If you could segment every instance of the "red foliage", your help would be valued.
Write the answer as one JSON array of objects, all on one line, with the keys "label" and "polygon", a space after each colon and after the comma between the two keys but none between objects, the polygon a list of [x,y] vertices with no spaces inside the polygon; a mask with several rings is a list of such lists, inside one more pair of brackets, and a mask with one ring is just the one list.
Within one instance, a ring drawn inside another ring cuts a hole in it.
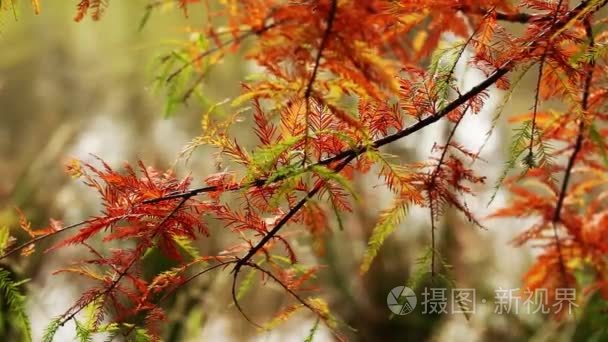
[{"label": "red foliage", "polygon": [[[510,1],[402,0],[306,1],[228,0],[218,9],[209,9],[210,24],[204,31],[209,40],[202,51],[195,41],[178,54],[181,64],[164,77],[169,85],[184,74],[200,72],[237,48],[247,36],[258,39],[245,56],[264,69],[264,75],[247,82],[235,105],[251,100],[254,132],[260,142],[251,153],[227,132],[242,111],[219,121],[207,114],[202,119],[203,133],[188,146],[187,152],[200,145],[213,145],[227,161],[228,171],[204,177],[205,187],[191,188],[191,178],[177,179],[171,172],[163,173],[147,168],[140,162],[137,171],[128,165],[120,173],[103,163],[100,169],[88,164],[71,163],[66,170],[99,193],[104,208],[101,214],[85,222],[81,229],[51,249],[81,244],[94,256],[64,270],[86,276],[96,284],[60,319],[65,323],[91,302],[101,302],[100,316],[110,311],[119,323],[145,313],[148,332],[157,338],[161,332],[158,322],[166,318],[156,295],[169,295],[195,277],[210,270],[231,265],[234,273],[233,298],[240,311],[235,288],[239,272],[245,266],[280,284],[294,298],[317,315],[333,330],[338,327],[318,298],[302,298],[299,293],[316,287],[310,283],[320,267],[296,268],[298,258],[290,234],[311,234],[315,252],[322,255],[332,210],[337,215],[352,210],[350,182],[356,173],[374,172],[395,194],[395,205],[382,213],[381,222],[372,234],[363,269],[367,269],[384,240],[403,216],[404,208],[415,205],[429,209],[433,251],[431,271],[436,272],[434,233],[437,221],[448,206],[457,210],[472,222],[482,225],[465,204],[463,195],[471,194],[487,180],[473,171],[470,165],[479,156],[454,140],[454,133],[464,116],[479,114],[485,106],[491,85],[504,91],[511,88],[507,73],[536,64],[540,66],[533,110],[511,121],[522,124],[511,150],[509,168],[524,164],[524,174],[504,182],[513,199],[508,206],[495,212],[492,217],[533,217],[538,221],[513,241],[517,244],[538,243],[543,251],[524,279],[528,289],[574,286],[605,289],[608,278],[605,257],[608,250],[606,194],[608,168],[605,148],[606,64],[604,20],[592,16],[608,2],[584,0],[572,8],[565,1],[526,0],[513,7]],[[416,163],[396,164],[380,148],[416,133],[445,118],[453,128],[444,146],[435,146],[440,155]],[[208,220],[217,220],[234,234],[236,242],[217,255],[186,259],[183,254],[184,246],[209,233]],[[145,252],[156,248],[178,264],[177,268],[145,280],[139,268]],[[469,89],[456,82],[455,69],[466,53],[471,55],[464,65],[480,70],[487,78]],[[82,0],[78,5],[77,22],[91,10],[97,20],[106,2]],[[582,263],[594,269],[593,284],[577,284],[573,274]],[[560,101],[566,109],[539,112],[538,103],[549,99]],[[502,20],[526,25],[521,36],[513,36],[503,28]],[[21,225],[31,236],[56,233],[57,229],[32,231],[24,218]],[[186,100],[203,78],[197,77],[178,97]],[[193,266],[206,262],[214,263],[209,269],[187,277]],[[456,43],[446,47],[444,37],[449,33],[457,37]],[[97,249],[88,242],[99,237],[106,252]],[[178,1],[184,11],[199,0]],[[285,233],[287,223],[306,228]],[[225,18],[226,26],[211,24],[214,18]],[[564,147],[560,150],[549,150],[548,145]]]}]

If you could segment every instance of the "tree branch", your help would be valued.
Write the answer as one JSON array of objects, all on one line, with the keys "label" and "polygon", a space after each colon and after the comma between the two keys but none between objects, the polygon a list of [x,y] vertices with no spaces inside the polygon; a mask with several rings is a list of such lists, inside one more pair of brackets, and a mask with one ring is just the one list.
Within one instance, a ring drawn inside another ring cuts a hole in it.
[{"label": "tree branch", "polygon": [[[466,102],[479,94],[511,70],[514,64],[512,60],[508,61],[485,80],[446,106],[435,115],[426,118],[407,128],[396,133],[375,141],[371,146],[377,148],[398,140],[419,130],[437,121]],[[291,218],[303,207],[305,203],[319,191],[321,187],[319,184],[297,203],[276,225],[271,231],[267,234],[253,247],[249,251],[236,265],[233,271],[236,275],[242,266],[248,262],[270,239],[274,237]],[[524,47],[523,51],[527,51],[535,47],[537,43],[554,30],[559,31],[572,20],[578,16],[587,6],[592,0],[581,1],[579,5],[565,15],[565,20],[558,20],[550,25],[544,30],[532,41]],[[338,165],[334,171],[338,172],[357,156],[367,150],[367,148],[360,148],[358,149],[351,149],[332,157],[336,160],[344,160]],[[600,8],[608,2],[608,0],[604,0],[594,8],[588,11],[589,15]]]},{"label": "tree branch", "polygon": [[[560,271],[564,282],[567,286],[567,276],[564,259],[562,251],[561,244],[557,229],[557,226],[561,220],[561,213],[566,195],[571,174],[577,157],[581,150],[584,138],[585,124],[585,119],[581,117],[578,124],[578,132],[573,152],[569,158],[565,171],[564,178],[560,191],[552,220],[552,225],[554,237],[560,265]],[[581,106],[583,112],[582,115],[585,115],[588,108],[588,102],[595,63],[593,59],[588,64],[589,70],[584,81]],[[592,29],[588,19],[585,22],[585,29],[587,37],[589,40],[589,49],[593,49],[595,44]]]},{"label": "tree branch", "polygon": [[330,7],[327,15],[326,24],[326,28],[323,34],[314,63],[313,69],[305,91],[304,97],[306,109],[305,116],[304,156],[303,161],[303,165],[306,165],[307,161],[307,155],[309,135],[308,133],[309,125],[310,99],[312,94],[314,82],[315,82],[323,52],[326,47],[333,25],[336,16],[337,8],[337,0],[331,0]]},{"label": "tree branch", "polygon": [[52,232],[48,234],[42,235],[34,238],[16,247],[11,249],[7,252],[0,256],[0,260],[4,259],[10,256],[19,251],[20,251],[29,246],[47,238],[63,232],[83,225],[88,223],[93,220],[85,220],[68,226],[63,227]]},{"label": "tree branch", "polygon": [[[510,60],[506,62],[483,81],[466,92],[440,110],[434,115],[419,121],[414,124],[399,131],[376,140],[372,144],[366,145],[360,145],[345,150],[331,157],[325,158],[314,164],[308,165],[307,167],[321,166],[330,164],[350,156],[357,156],[372,148],[378,148],[410,135],[439,120],[452,111],[465,103],[489,87],[514,68],[514,60]],[[209,186],[191,189],[185,192],[172,194],[165,196],[147,200],[142,203],[154,203],[177,198],[197,196],[203,193],[219,191],[225,190],[234,191],[253,186],[261,186],[266,185],[267,179],[257,179],[252,182],[227,188],[220,186]],[[540,40],[544,38],[555,29],[559,31],[569,24],[571,20],[576,19],[582,11],[588,7],[594,0],[583,0],[581,3],[570,11],[562,18],[558,18],[556,22],[552,25],[548,25],[536,38],[522,48],[521,53],[533,50]],[[592,14],[608,3],[608,0],[603,0],[588,11],[587,16]],[[276,178],[273,181],[278,182],[288,178],[293,174],[287,174]]]},{"label": "tree branch", "polygon": [[[516,23],[527,23],[538,18],[545,18],[541,15],[535,15],[521,12],[507,13],[495,11],[496,15],[496,19],[498,20]],[[463,5],[456,8],[458,10],[468,14],[477,15],[486,15],[491,11],[484,8],[473,8],[470,6]]]},{"label": "tree branch", "polygon": [[[267,233],[255,246],[251,248],[245,256],[238,261],[233,271],[235,274],[239,272],[240,268],[250,260],[259,250],[263,248],[265,244],[277,234],[283,227],[306,203],[309,199],[315,196],[322,187],[323,182],[320,182],[299,201],[294,207],[290,209],[288,213],[282,217],[272,230]],[[355,155],[347,156],[334,170],[334,172],[338,173],[356,157]]]}]

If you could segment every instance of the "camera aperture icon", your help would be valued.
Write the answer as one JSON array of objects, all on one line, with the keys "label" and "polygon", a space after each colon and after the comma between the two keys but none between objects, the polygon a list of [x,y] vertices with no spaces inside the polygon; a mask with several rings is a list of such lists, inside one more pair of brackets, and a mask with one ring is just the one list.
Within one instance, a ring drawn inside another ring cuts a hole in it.
[{"label": "camera aperture icon", "polygon": [[394,314],[399,315],[404,315],[408,314],[413,311],[416,306],[417,302],[417,298],[414,292],[411,288],[403,286],[399,286],[392,289],[389,293],[387,297],[387,306]]}]

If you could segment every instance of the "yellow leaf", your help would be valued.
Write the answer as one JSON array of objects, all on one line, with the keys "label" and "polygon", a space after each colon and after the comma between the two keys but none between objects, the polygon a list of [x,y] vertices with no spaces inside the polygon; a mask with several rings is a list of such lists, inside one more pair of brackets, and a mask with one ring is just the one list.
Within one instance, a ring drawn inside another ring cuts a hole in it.
[{"label": "yellow leaf", "polygon": [[65,164],[64,168],[66,173],[73,178],[78,178],[82,177],[84,173],[82,168],[81,163],[78,159],[74,158],[72,158]]},{"label": "yellow leaf", "polygon": [[1,226],[0,227],[0,254],[2,254],[7,250],[11,243],[12,238],[11,238],[10,234],[10,230],[7,226],[3,225]]},{"label": "yellow leaf", "polygon": [[20,256],[28,256],[34,253],[35,251],[35,245],[33,244],[31,244],[21,250],[20,254],[22,255]]},{"label": "yellow leaf", "polygon": [[364,274],[368,271],[380,248],[383,244],[386,238],[394,231],[398,224],[402,221],[406,214],[408,201],[402,198],[396,198],[391,207],[383,211],[380,216],[380,219],[376,226],[373,230],[372,235],[369,240],[368,245],[363,258],[363,261],[360,267],[360,273]]},{"label": "yellow leaf", "polygon": [[415,37],[413,41],[413,46],[416,52],[420,51],[421,47],[422,48],[425,41],[428,35],[426,31],[419,31]]},{"label": "yellow leaf", "polygon": [[32,6],[36,15],[38,15],[40,12],[40,5],[39,0],[31,0],[32,4]]}]

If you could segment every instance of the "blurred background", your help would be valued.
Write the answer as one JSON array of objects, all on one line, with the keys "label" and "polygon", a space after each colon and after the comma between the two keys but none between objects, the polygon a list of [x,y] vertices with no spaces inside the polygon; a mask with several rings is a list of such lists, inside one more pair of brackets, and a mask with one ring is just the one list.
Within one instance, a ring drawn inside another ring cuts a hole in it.
[{"label": "blurred background", "polygon": [[[28,1],[17,1],[17,15],[2,13],[0,27],[0,209],[0,225],[11,227],[13,235],[25,240],[25,235],[18,231],[15,207],[21,208],[37,227],[45,226],[51,217],[69,224],[86,218],[100,210],[97,195],[64,173],[63,164],[73,157],[93,162],[95,154],[114,167],[140,159],[160,170],[174,167],[179,175],[190,173],[198,182],[216,169],[212,150],[198,149],[187,164],[175,159],[187,143],[200,132],[200,116],[206,109],[197,104],[179,107],[171,117],[165,118],[165,95],[152,90],[160,57],[189,38],[189,28],[203,24],[203,6],[192,6],[188,19],[176,8],[162,8],[152,13],[144,29],[138,29],[148,1],[112,1],[102,20],[95,22],[89,18],[74,23],[75,1],[42,2],[42,12],[35,16]],[[509,199],[500,190],[491,206],[487,206],[494,185],[503,168],[510,130],[501,120],[476,166],[481,174],[488,177],[486,189],[478,189],[479,196],[466,201],[487,229],[474,227],[456,213],[448,211],[439,228],[440,249],[459,288],[476,288],[477,310],[468,320],[463,314],[391,316],[385,300],[393,287],[406,284],[416,271],[417,262],[427,251],[430,237],[427,211],[414,209],[381,250],[369,273],[362,277],[357,272],[368,239],[380,211],[390,203],[391,194],[373,175],[357,177],[355,186],[362,195],[352,214],[344,217],[345,231],[332,227],[325,256],[315,261],[305,240],[295,244],[302,259],[327,265],[319,274],[320,295],[327,299],[335,315],[357,331],[346,331],[351,339],[364,341],[385,340],[480,341],[497,339],[506,341],[567,339],[568,331],[556,330],[542,315],[496,315],[492,304],[496,289],[518,288],[522,274],[533,259],[532,251],[508,244],[525,223],[483,220],[486,215]],[[169,307],[166,341],[303,341],[316,320],[304,311],[270,332],[259,332],[242,318],[230,302],[228,270],[203,277],[183,291]],[[31,278],[26,287],[34,340],[39,340],[49,320],[67,310],[85,287],[76,276],[51,273],[87,252],[71,247],[46,255],[39,252],[27,259],[18,257],[3,261],[19,279]],[[240,93],[240,83],[254,66],[243,62],[237,53],[212,70],[204,82],[205,96],[211,104]],[[265,322],[290,301],[280,289],[270,282],[259,285],[241,304],[259,322]],[[493,89],[487,108],[475,118],[464,119],[455,139],[474,151],[481,145],[504,95]],[[443,143],[449,127],[439,124],[386,150],[408,160],[426,159],[434,143]],[[531,108],[534,72],[524,77],[504,113],[518,113]],[[218,251],[225,248],[229,239],[218,226],[211,237],[199,242],[202,251]],[[460,65],[458,74],[465,87],[475,85],[483,76]],[[57,341],[73,340],[74,326],[70,323],[58,331]],[[240,141],[254,140],[246,121],[237,133]],[[332,341],[330,332],[321,327],[313,341]],[[15,336],[10,326],[3,323],[0,340],[9,340]]]}]

